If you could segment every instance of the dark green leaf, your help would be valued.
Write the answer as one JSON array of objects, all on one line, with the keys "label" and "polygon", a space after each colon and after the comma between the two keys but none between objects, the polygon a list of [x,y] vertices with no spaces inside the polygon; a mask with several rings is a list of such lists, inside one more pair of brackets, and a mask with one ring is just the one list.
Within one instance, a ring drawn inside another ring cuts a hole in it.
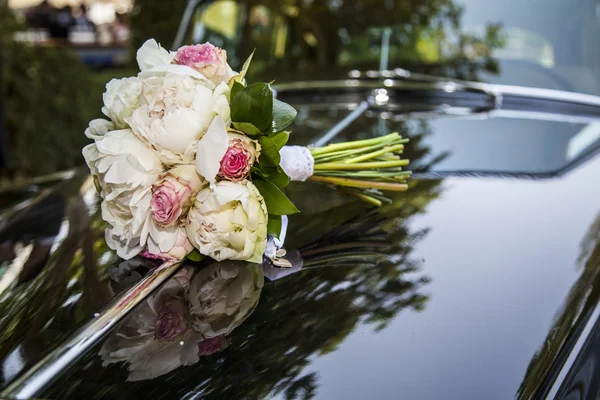
[{"label": "dark green leaf", "polygon": [[263,197],[269,214],[280,215],[288,215],[297,213],[299,211],[294,205],[277,186],[270,182],[262,179],[259,179],[252,181]]},{"label": "dark green leaf", "polygon": [[187,259],[188,259],[191,261],[198,262],[204,259],[204,256],[199,253],[198,250],[193,250],[192,252],[187,255]]},{"label": "dark green leaf", "polygon": [[230,99],[234,99],[237,94],[246,87],[242,84],[236,81],[235,83],[234,81],[232,88],[231,87]]},{"label": "dark green leaf", "polygon": [[277,167],[280,162],[280,156],[278,148],[272,139],[266,136],[259,136],[258,141],[261,146],[261,151],[259,161],[259,165],[263,165],[266,167]]},{"label": "dark green leaf", "polygon": [[248,135],[249,136],[255,136],[262,135],[262,132],[252,124],[250,123],[238,122],[234,122],[233,124],[234,128]]},{"label": "dark green leaf", "polygon": [[289,138],[290,132],[288,131],[282,131],[274,133],[268,136],[275,144],[279,150],[286,144]]},{"label": "dark green leaf", "polygon": [[269,213],[268,220],[267,228],[268,234],[269,234],[277,238],[279,238],[279,236],[281,232],[282,225],[282,221],[281,216],[270,214]]},{"label": "dark green leaf", "polygon": [[297,115],[297,111],[290,105],[284,102],[274,99],[273,102],[273,116],[272,131],[277,132],[281,131],[287,127],[293,122]]},{"label": "dark green leaf", "polygon": [[234,124],[239,123],[250,123],[260,131],[264,133],[271,130],[273,113],[273,94],[270,85],[266,83],[255,83],[239,91],[235,96],[231,102],[231,117]]},{"label": "dark green leaf", "polygon": [[269,176],[268,180],[270,181],[281,189],[285,188],[290,183],[290,179],[288,175],[278,166],[276,170],[270,173]]}]

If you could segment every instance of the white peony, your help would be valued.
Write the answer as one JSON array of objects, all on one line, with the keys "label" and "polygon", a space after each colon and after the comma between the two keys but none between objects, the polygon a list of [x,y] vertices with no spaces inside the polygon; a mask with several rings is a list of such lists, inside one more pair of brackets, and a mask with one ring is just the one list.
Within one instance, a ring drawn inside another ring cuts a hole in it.
[{"label": "white peony", "polygon": [[197,348],[198,336],[192,329],[191,324],[188,320],[188,313],[185,293],[189,285],[189,281],[193,272],[193,268],[184,268],[162,286],[123,321],[118,327],[115,332],[104,344],[99,353],[105,366],[112,363],[126,362],[130,373],[127,380],[132,381],[151,379],[169,372],[183,365],[189,364],[187,360],[197,360]]},{"label": "white peony", "polygon": [[212,188],[206,188],[201,190],[196,197],[196,201],[189,212],[186,230],[191,243],[198,249],[200,253],[218,261],[225,260],[240,260],[261,263],[267,240],[267,224],[268,216],[264,200],[255,186],[249,181],[236,182],[224,181],[219,182]]},{"label": "white peony", "polygon": [[212,338],[228,334],[245,321],[257,306],[264,282],[264,278],[261,266],[235,261],[226,261],[228,262],[215,263],[200,270],[189,284],[189,308],[192,323],[195,329],[202,334],[204,338]]},{"label": "white peony", "polygon": [[116,128],[114,122],[103,119],[95,119],[90,122],[88,127],[85,131],[85,136],[93,140],[100,139],[108,132]]},{"label": "white peony", "polygon": [[151,187],[163,170],[162,164],[152,151],[145,146],[130,130],[118,130],[108,132],[94,143],[87,146],[83,149],[83,155],[92,173],[96,178],[100,186],[103,199],[102,206],[102,217],[110,225],[106,230],[106,240],[109,247],[116,251],[119,256],[125,259],[131,258],[141,251],[145,243],[141,241],[150,213]]},{"label": "white peony", "polygon": [[139,105],[139,97],[142,91],[142,82],[136,77],[130,77],[121,79],[112,79],[106,86],[106,91],[103,95],[104,106],[101,111],[114,122],[118,128],[123,128],[127,126],[126,120]]},{"label": "white peony", "polygon": [[171,64],[175,56],[175,53],[171,53],[160,46],[155,39],[149,39],[143,44],[137,52],[136,59],[140,69],[143,72],[151,70],[156,67]]},{"label": "white peony", "polygon": [[201,82],[189,76],[173,74],[151,76],[142,80],[143,87],[140,97],[140,105],[126,121],[137,135],[154,149],[162,162],[168,165],[193,163],[195,155],[197,142],[207,130],[217,114],[226,124],[230,124],[230,110],[228,100],[229,87],[225,84],[220,85],[213,91]]}]

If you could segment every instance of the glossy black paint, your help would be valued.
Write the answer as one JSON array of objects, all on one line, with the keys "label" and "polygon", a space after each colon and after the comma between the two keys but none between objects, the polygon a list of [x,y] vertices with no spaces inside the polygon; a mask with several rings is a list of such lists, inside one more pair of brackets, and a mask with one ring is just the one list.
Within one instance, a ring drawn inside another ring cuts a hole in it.
[{"label": "glossy black paint", "polygon": [[[423,119],[405,114],[418,106],[385,115],[374,109],[365,113],[333,140],[352,140],[397,131],[413,140],[406,150],[418,175],[408,192],[394,195],[392,203],[374,211],[341,192],[316,184],[293,184],[287,192],[303,212],[291,219],[286,248],[304,256],[303,270],[265,284],[257,310],[231,334],[231,345],[223,351],[154,379],[130,383],[125,365],[103,366],[97,353],[102,343],[71,368],[42,395],[48,398],[98,399],[161,398],[287,398],[528,399],[544,395],[599,298],[600,188],[596,183],[600,162],[595,141],[584,147],[575,145],[585,130],[595,131],[595,124],[502,118],[494,119],[453,117],[433,112]],[[53,208],[54,214],[68,216],[87,207],[90,221],[74,220],[58,241],[63,253],[55,249],[27,282],[13,288],[0,302],[0,356],[4,385],[40,358],[101,309],[108,299],[147,273],[147,263],[120,263],[105,246],[95,198],[81,203],[83,176],[62,185],[65,206]],[[551,38],[558,55],[554,68],[542,67],[538,60],[495,59],[488,55],[473,60],[462,57],[427,63],[409,51],[399,51],[396,65],[425,72],[489,82],[598,93],[596,68],[579,37],[597,37],[593,17],[597,3],[581,0],[578,8],[564,1],[532,2],[467,1],[463,23],[504,22],[507,28],[541,31]],[[255,59],[276,60],[255,69],[270,79],[286,80],[347,77],[350,68],[378,68],[380,49],[367,39],[372,58],[344,66],[326,57],[330,52],[302,47],[314,59],[285,61],[258,55]],[[351,111],[351,100],[339,97],[330,102],[304,94],[292,99],[299,112],[290,143],[306,145],[324,134]],[[598,398],[592,339],[560,393],[570,399],[577,392],[591,398]],[[430,15],[418,8],[418,2],[401,2],[407,7],[394,22],[409,34],[429,27]],[[66,240],[85,231],[88,225],[94,233],[95,262],[86,264],[85,239]],[[216,43],[227,47],[233,60],[242,61],[252,44],[243,33],[244,43]],[[383,7],[374,7],[377,22],[395,16]],[[25,191],[5,203],[32,197]],[[487,97],[479,106],[491,107]]]},{"label": "glossy black paint", "polygon": [[[104,224],[101,220],[94,186],[86,170],[81,169],[73,178],[43,190],[20,190],[16,193],[30,193],[21,202],[13,201],[10,208],[0,221],[0,361],[1,366],[0,388],[4,387],[16,377],[39,361],[97,313],[116,295],[132,282],[123,282],[123,275],[109,282],[111,268],[119,265],[120,261],[104,242]],[[17,199],[10,193],[3,193],[3,199]],[[146,272],[155,265],[147,263]],[[17,261],[24,253],[25,257],[21,262]]]},{"label": "glossy black paint", "polygon": [[[414,179],[410,191],[394,195],[393,203],[374,211],[341,192],[316,184],[293,184],[287,192],[303,212],[292,218],[285,247],[299,250],[306,260],[302,271],[266,284],[257,309],[245,323],[233,331],[229,348],[196,364],[148,381],[128,382],[125,366],[102,367],[98,354],[90,352],[43,395],[50,398],[248,398],[304,396],[322,398],[452,398],[479,399],[530,398],[540,391],[590,309],[597,302],[598,266],[591,251],[599,242],[593,226],[598,226],[600,188],[594,182],[600,159],[595,156],[565,175],[541,180],[495,177],[488,175],[430,180]],[[412,139],[412,157],[422,170],[436,169],[444,146],[432,154],[431,136],[443,137],[451,123],[424,128],[417,122],[400,126]],[[367,119],[348,128],[341,139],[369,136],[378,130],[378,119]],[[502,120],[471,121],[484,133],[491,124],[503,124]],[[547,132],[551,148],[561,147],[560,136]],[[308,138],[310,129],[298,125],[296,139]],[[448,151],[447,163],[460,162],[461,153]],[[495,147],[491,146],[487,155],[493,159]],[[359,257],[346,253],[359,249]],[[489,139],[494,140],[502,133],[496,132]]]}]

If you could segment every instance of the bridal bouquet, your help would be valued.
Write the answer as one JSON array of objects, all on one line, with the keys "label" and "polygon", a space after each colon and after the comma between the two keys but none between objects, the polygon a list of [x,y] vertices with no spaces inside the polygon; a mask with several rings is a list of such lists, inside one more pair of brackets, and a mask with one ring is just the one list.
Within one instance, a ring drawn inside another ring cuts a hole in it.
[{"label": "bridal bouquet", "polygon": [[102,199],[102,217],[108,224],[106,231],[106,243],[126,260],[138,255],[166,260],[182,260],[195,249],[202,255],[218,260],[238,260],[261,263],[269,235],[278,236],[283,216],[299,212],[282,191],[290,181],[313,180],[342,187],[350,193],[377,206],[386,199],[379,190],[406,191],[409,172],[402,169],[409,164],[401,155],[407,140],[395,133],[377,138],[329,145],[320,149],[286,145],[290,132],[285,129],[295,120],[296,112],[290,105],[275,99],[269,83],[247,84],[245,77],[252,55],[238,74],[227,63],[225,51],[208,43],[182,47],[176,52],[169,52],[150,39],[138,51],[137,56],[140,72],[137,76],[109,81],[103,97],[103,112],[110,120],[99,119],[91,121],[85,135],[95,141],[82,150]]}]

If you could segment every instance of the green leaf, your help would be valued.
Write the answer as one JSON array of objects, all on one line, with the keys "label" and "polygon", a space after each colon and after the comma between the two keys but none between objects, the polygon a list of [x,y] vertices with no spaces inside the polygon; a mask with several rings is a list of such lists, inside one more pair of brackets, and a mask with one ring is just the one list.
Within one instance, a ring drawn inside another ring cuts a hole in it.
[{"label": "green leaf", "polygon": [[243,80],[245,78],[245,74],[246,75],[256,50],[255,48],[253,51],[244,63],[240,72],[241,79]]},{"label": "green leaf", "polygon": [[277,167],[279,164],[281,159],[280,158],[279,150],[274,141],[270,138],[266,136],[259,136],[258,141],[261,146],[261,151],[259,161],[259,165],[261,164],[267,167]]},{"label": "green leaf", "polygon": [[297,111],[290,105],[284,102],[274,99],[273,102],[273,116],[272,131],[277,132],[281,131],[290,125],[295,119],[297,115]]},{"label": "green leaf", "polygon": [[268,136],[275,144],[279,151],[286,144],[288,140],[290,135],[290,131],[282,131],[274,133]]},{"label": "green leaf", "polygon": [[233,83],[230,94],[230,99],[234,99],[235,97],[239,92],[245,88],[245,86],[237,81]]},{"label": "green leaf", "polygon": [[203,260],[204,258],[204,256],[199,253],[198,250],[193,250],[192,252],[187,255],[187,259],[191,261],[198,262]]},{"label": "green leaf", "polygon": [[252,124],[251,123],[237,122],[233,122],[233,124],[234,128],[248,135],[249,136],[256,136],[264,134],[256,127]]},{"label": "green leaf", "polygon": [[270,85],[265,83],[255,83],[239,91],[235,96],[231,102],[231,117],[235,127],[239,123],[249,123],[258,129],[258,131],[265,133],[271,130],[273,113],[273,94]]},{"label": "green leaf", "polygon": [[295,206],[276,185],[266,180],[258,179],[253,181],[253,182],[263,197],[269,214],[280,215],[290,215],[300,212]]},{"label": "green leaf", "polygon": [[270,214],[268,215],[268,219],[267,230],[268,234],[278,238],[281,232],[282,225],[282,221],[281,216]]},{"label": "green leaf", "polygon": [[290,181],[290,179],[288,175],[278,166],[276,170],[273,172],[269,174],[269,176],[268,180],[277,186],[281,189],[282,189],[289,185]]}]

